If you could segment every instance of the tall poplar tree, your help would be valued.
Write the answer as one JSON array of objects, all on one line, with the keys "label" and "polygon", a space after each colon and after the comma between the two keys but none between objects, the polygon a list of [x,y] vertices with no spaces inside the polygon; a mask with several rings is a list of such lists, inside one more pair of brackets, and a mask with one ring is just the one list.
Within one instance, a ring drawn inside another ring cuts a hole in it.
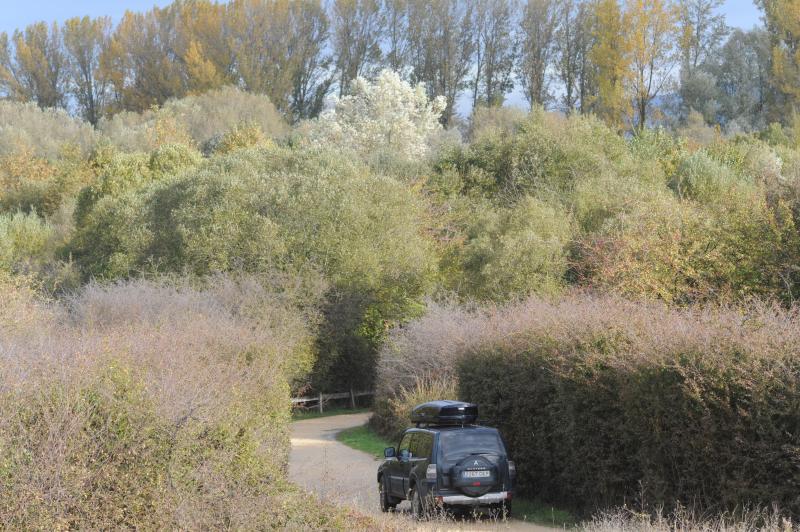
[{"label": "tall poplar tree", "polygon": [[473,82],[473,107],[481,103],[491,106],[502,105],[505,96],[513,87],[512,73],[516,56],[517,45],[514,30],[514,15],[519,5],[517,0],[476,0],[475,5],[475,26],[476,40],[474,65],[475,75]]},{"label": "tall poplar tree", "polygon": [[628,0],[625,17],[628,28],[629,48],[632,73],[629,78],[631,93],[635,106],[633,121],[634,127],[641,129],[645,127],[653,102],[673,82],[673,74],[679,59],[677,22],[679,12],[676,5],[670,0]]},{"label": "tall poplar tree", "polygon": [[772,120],[785,122],[800,110],[800,3],[796,0],[759,0],[764,11],[766,24],[771,40],[771,84],[774,91],[774,100],[771,115]]},{"label": "tall poplar tree", "polygon": [[64,24],[63,33],[64,47],[67,59],[69,91],[75,99],[79,114],[93,125],[97,123],[105,111],[108,102],[110,85],[109,80],[100,70],[100,56],[110,42],[112,25],[110,17],[102,17],[95,19],[84,17],[68,19]]},{"label": "tall poplar tree", "polygon": [[44,21],[26,26],[24,31],[16,30],[10,40],[6,33],[0,34],[0,91],[7,97],[24,101],[33,101],[43,108],[66,106],[67,61],[63,49],[61,32],[57,24],[48,25]]},{"label": "tall poplar tree", "polygon": [[597,91],[591,102],[591,109],[610,126],[622,130],[625,116],[629,113],[630,104],[626,94],[626,85],[630,76],[630,43],[627,35],[630,29],[618,0],[598,0],[594,7],[594,25],[593,36],[595,41],[590,53],[590,60],[595,69],[597,86]]},{"label": "tall poplar tree", "polygon": [[378,0],[335,0],[331,6],[332,41],[334,64],[338,74],[339,95],[343,96],[347,91],[351,81],[358,77],[370,77],[379,68],[382,55],[380,40],[384,30],[384,15]]},{"label": "tall poplar tree", "polygon": [[518,75],[527,100],[530,105],[545,105],[550,98],[548,87],[548,69],[553,63],[556,46],[556,33],[562,7],[559,0],[527,0],[520,23],[520,51],[517,68]]}]

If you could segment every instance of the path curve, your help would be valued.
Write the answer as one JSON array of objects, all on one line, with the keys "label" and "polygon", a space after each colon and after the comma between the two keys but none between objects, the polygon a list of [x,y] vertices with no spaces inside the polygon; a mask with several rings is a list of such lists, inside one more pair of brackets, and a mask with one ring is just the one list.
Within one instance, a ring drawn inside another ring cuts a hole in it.
[{"label": "path curve", "polygon": [[292,423],[289,477],[291,481],[326,501],[353,507],[367,514],[394,521],[400,528],[423,530],[486,530],[552,531],[553,529],[516,520],[497,523],[489,521],[441,522],[422,524],[413,522],[408,514],[408,503],[404,502],[398,508],[398,512],[391,514],[382,514],[378,507],[376,474],[379,461],[369,454],[351,448],[337,441],[336,434],[345,429],[366,424],[371,414],[361,413],[315,418]]}]

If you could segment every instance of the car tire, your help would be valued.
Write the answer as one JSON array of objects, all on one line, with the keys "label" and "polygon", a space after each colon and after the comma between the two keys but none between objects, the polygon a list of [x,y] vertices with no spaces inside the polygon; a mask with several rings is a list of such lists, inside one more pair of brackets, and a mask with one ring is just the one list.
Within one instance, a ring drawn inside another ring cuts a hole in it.
[{"label": "car tire", "polygon": [[381,511],[385,513],[392,511],[396,508],[397,502],[394,498],[389,495],[388,488],[385,477],[381,477],[379,484],[379,495],[380,505]]},{"label": "car tire", "polygon": [[511,514],[511,502],[503,502],[499,503],[490,505],[490,512],[492,516],[498,519],[504,520],[510,518]]},{"label": "car tire", "polygon": [[421,496],[415,486],[411,491],[409,498],[411,502],[411,508],[412,518],[416,520],[424,520],[427,516],[427,509]]}]

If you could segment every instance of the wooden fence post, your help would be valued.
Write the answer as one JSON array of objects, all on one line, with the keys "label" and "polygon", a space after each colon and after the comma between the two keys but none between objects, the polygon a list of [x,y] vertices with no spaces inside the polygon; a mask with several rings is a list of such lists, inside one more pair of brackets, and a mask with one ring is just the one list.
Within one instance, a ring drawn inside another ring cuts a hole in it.
[{"label": "wooden fence post", "polygon": [[356,407],[355,396],[352,387],[350,389],[350,393],[351,405],[354,410]]},{"label": "wooden fence post", "polygon": [[323,395],[320,391],[319,398],[319,412],[322,413],[323,413]]}]

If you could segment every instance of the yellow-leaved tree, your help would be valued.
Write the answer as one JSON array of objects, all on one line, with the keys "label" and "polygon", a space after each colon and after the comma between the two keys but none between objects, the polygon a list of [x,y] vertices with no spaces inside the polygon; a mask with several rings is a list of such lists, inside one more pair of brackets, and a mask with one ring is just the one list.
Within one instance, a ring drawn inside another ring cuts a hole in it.
[{"label": "yellow-leaved tree", "polygon": [[800,103],[800,3],[795,0],[761,0],[760,3],[765,13],[765,19],[771,40],[771,83],[777,93],[773,108],[773,117],[777,120],[788,117],[798,110],[798,103]]},{"label": "yellow-leaved tree", "polygon": [[679,47],[680,31],[678,25],[679,12],[678,7],[672,0],[632,0],[627,3],[625,17],[629,43],[631,72],[628,81],[630,89],[630,95],[635,107],[631,123],[637,130],[645,127],[653,102],[673,81],[673,71],[679,60]]},{"label": "yellow-leaved tree", "polygon": [[626,83],[630,73],[630,47],[626,17],[619,0],[599,0],[595,5],[595,20],[594,33],[595,43],[590,53],[590,60],[596,67],[597,93],[593,99],[591,107],[609,126],[618,130],[622,130],[624,117],[628,114],[630,104],[625,92]]}]

